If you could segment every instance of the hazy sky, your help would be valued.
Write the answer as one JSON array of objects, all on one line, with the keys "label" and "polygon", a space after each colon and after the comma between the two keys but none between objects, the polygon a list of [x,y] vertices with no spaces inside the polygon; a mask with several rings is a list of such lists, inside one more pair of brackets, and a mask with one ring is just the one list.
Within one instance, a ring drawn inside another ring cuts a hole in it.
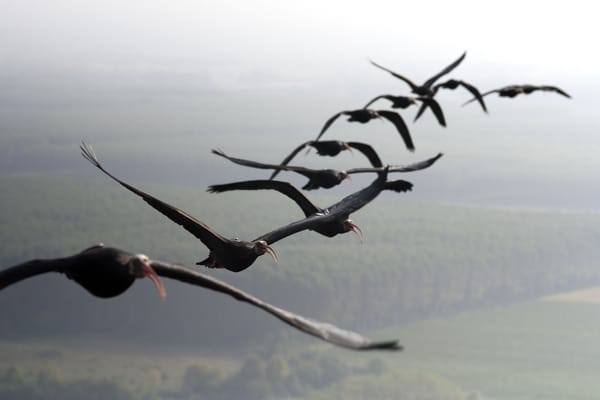
[{"label": "hazy sky", "polygon": [[[169,135],[170,141],[163,151],[176,153],[181,158],[195,158],[216,146],[251,158],[253,149],[280,148],[268,161],[279,161],[289,146],[314,137],[327,117],[342,109],[357,108],[380,93],[408,94],[406,85],[368,64],[370,58],[421,83],[467,50],[467,57],[453,77],[464,79],[484,90],[515,83],[556,84],[573,95],[571,102],[554,94],[535,94],[525,99],[509,100],[488,96],[489,115],[484,115],[476,104],[459,108],[469,94],[460,91],[443,93],[449,127],[442,131],[427,117],[411,127],[418,150],[415,157],[424,158],[443,150],[449,156],[444,162],[449,174],[466,174],[468,170],[501,172],[509,164],[526,172],[542,171],[549,176],[568,173],[570,182],[583,174],[599,174],[600,124],[595,105],[599,84],[600,58],[595,41],[600,35],[595,8],[587,1],[499,1],[495,2],[443,1],[195,1],[0,1],[0,146],[16,150],[0,152],[5,160],[22,160],[26,155],[13,143],[28,136],[40,136],[60,142],[66,131],[101,146],[112,137]],[[340,123],[331,129],[330,138],[363,141],[366,127]],[[452,170],[454,161],[468,162],[466,157],[497,157],[483,165]],[[377,137],[378,143],[399,146],[398,137],[386,131]],[[383,123],[370,125],[369,130],[390,128]],[[286,135],[289,141],[272,141],[274,135]],[[158,139],[139,144],[142,148]]]}]

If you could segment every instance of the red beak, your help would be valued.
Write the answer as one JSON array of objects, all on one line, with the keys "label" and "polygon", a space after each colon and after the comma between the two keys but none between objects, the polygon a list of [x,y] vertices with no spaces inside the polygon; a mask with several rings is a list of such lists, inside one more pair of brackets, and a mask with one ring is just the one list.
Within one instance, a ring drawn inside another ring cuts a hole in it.
[{"label": "red beak", "polygon": [[361,242],[362,244],[363,242],[363,234],[361,229],[355,224],[351,222],[350,223],[351,229],[358,237]]},{"label": "red beak", "polygon": [[277,264],[278,260],[278,256],[274,249],[267,245],[265,249],[265,253],[266,251],[273,259]]},{"label": "red beak", "polygon": [[143,270],[144,276],[149,278],[155,285],[157,289],[162,300],[166,300],[166,291],[162,283],[159,279],[157,274],[154,270],[148,263],[144,263],[143,266]]}]

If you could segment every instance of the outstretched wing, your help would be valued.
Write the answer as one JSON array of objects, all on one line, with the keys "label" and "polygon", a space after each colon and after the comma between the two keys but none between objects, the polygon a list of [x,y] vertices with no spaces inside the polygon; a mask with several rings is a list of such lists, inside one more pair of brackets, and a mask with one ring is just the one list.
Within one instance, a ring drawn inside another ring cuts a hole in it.
[{"label": "outstretched wing", "polygon": [[393,111],[383,110],[377,110],[378,114],[392,123],[396,128],[400,134],[408,150],[413,151],[415,148],[407,126],[402,118],[399,113]]},{"label": "outstretched wing", "polygon": [[207,191],[213,193],[218,193],[236,190],[275,190],[285,195],[297,203],[307,217],[322,210],[316,206],[294,186],[287,182],[272,180],[252,180],[250,181],[243,181],[226,184],[212,185],[207,188]]},{"label": "outstretched wing", "polygon": [[447,74],[457,67],[463,60],[466,56],[466,50],[460,57],[437,74],[428,79],[423,85],[424,86],[429,88],[430,87],[434,84],[437,79],[446,74]]},{"label": "outstretched wing", "polygon": [[368,144],[360,142],[347,142],[348,146],[357,150],[367,157],[370,163],[374,167],[382,167],[383,165],[380,158],[376,152],[373,147]]},{"label": "outstretched wing", "polygon": [[199,239],[210,249],[217,248],[225,245],[225,239],[206,225],[185,212],[146,193],[136,188],[117,178],[103,168],[98,159],[91,146],[89,146],[83,141],[80,147],[83,157],[87,159],[90,163],[99,169],[108,176],[129,190],[142,198],[148,204],[174,222],[181,226],[186,230]]},{"label": "outstretched wing", "polygon": [[312,176],[319,171],[313,169],[297,166],[288,166],[262,163],[249,160],[232,157],[228,156],[223,152],[219,150],[212,150],[212,153],[227,159],[232,162],[241,165],[254,168],[263,169],[273,169],[289,171],[295,172],[301,174],[310,178]]},{"label": "outstretched wing", "polygon": [[0,290],[22,280],[24,280],[34,276],[50,272],[63,272],[65,265],[64,259],[57,259],[51,260],[32,260],[10,267],[4,269],[0,271]]},{"label": "outstretched wing", "polygon": [[[443,156],[443,153],[438,153],[437,155],[431,158],[425,160],[410,164],[406,165],[391,165],[387,166],[389,172],[411,172],[420,170],[428,168],[434,164],[437,160]],[[347,170],[347,174],[363,173],[380,172],[384,170],[384,168],[355,168]]]},{"label": "outstretched wing", "polygon": [[[280,164],[280,165],[285,166],[303,149],[312,143],[314,141],[307,141],[300,145],[291,152]],[[281,171],[280,169],[276,169],[272,174],[269,179],[274,179],[277,174]]]},{"label": "outstretched wing", "polygon": [[437,88],[442,88],[453,89],[460,85],[469,91],[474,97],[474,99],[478,101],[484,111],[487,112],[487,109],[483,99],[483,96],[476,87],[464,81],[451,79],[443,83],[439,84],[435,86],[434,90],[437,90]]},{"label": "outstretched wing", "polygon": [[390,350],[403,350],[397,340],[381,341],[374,341],[359,334],[351,331],[341,329],[328,323],[321,322],[307,318],[275,306],[259,299],[235,287],[217,279],[186,267],[158,261],[152,261],[151,265],[158,275],[229,295],[239,301],[248,303],[267,312],[296,329],[330,343],[353,350],[371,350],[375,349]]},{"label": "outstretched wing", "polygon": [[371,64],[389,73],[395,77],[403,81],[408,84],[411,88],[411,90],[418,90],[418,86],[412,82],[412,81],[407,78],[388,69],[378,64],[371,60],[369,60]]},{"label": "outstretched wing", "polygon": [[368,102],[363,108],[366,109],[372,104],[380,99],[386,99],[392,101],[394,101],[390,98],[393,96],[389,95],[379,95]]},{"label": "outstretched wing", "polygon": [[335,114],[326,121],[319,134],[315,140],[318,141],[320,138],[325,132],[333,123],[338,117],[345,113],[343,111],[336,114]]},{"label": "outstretched wing", "polygon": [[544,86],[539,86],[539,89],[545,91],[553,91],[565,97],[570,98],[571,98],[571,96],[561,89],[555,86],[543,85]]},{"label": "outstretched wing", "polygon": [[441,107],[438,102],[434,99],[430,97],[419,97],[418,99],[423,102],[422,103],[414,119],[415,122],[423,113],[428,107],[432,110],[436,119],[441,126],[446,127],[446,123],[444,115]]}]

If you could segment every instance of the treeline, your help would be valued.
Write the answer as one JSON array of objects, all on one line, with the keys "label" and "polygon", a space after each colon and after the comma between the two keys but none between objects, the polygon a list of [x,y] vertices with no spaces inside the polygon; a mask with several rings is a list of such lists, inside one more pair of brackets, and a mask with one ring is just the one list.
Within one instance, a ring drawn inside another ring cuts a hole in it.
[{"label": "treeline", "polygon": [[[600,254],[600,213],[472,207],[411,201],[410,195],[385,195],[352,217],[366,233],[363,245],[350,233],[330,240],[308,231],[274,244],[282,260],[277,265],[264,256],[242,274],[205,270],[266,300],[311,317],[358,329],[381,328],[432,315],[441,315],[479,306],[515,301],[600,282],[600,273],[595,262]],[[0,333],[2,337],[101,333],[129,336],[133,331],[139,339],[192,343],[199,346],[222,346],[303,336],[290,332],[276,320],[218,294],[167,281],[168,301],[160,303],[150,283],[141,281],[122,297],[107,301],[95,299],[62,277],[40,277],[0,292]],[[67,255],[99,241],[190,266],[207,255],[206,248],[192,236],[159,214],[135,196],[110,183],[3,177],[0,181],[2,220],[0,235],[2,267],[29,259]],[[302,216],[296,206],[278,194],[262,192],[209,195],[203,189],[163,187],[140,184],[146,190],[187,211],[228,237],[251,238]],[[335,202],[340,195],[308,193],[316,203],[326,205]]]}]

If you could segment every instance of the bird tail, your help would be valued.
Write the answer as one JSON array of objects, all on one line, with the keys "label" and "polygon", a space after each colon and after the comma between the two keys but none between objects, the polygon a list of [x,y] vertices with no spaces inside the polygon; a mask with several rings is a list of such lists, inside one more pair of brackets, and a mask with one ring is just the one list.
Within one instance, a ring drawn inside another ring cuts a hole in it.
[{"label": "bird tail", "polygon": [[391,190],[397,192],[404,192],[411,191],[413,186],[414,185],[410,182],[403,180],[397,180],[393,181],[389,181],[385,183],[385,190]]}]

